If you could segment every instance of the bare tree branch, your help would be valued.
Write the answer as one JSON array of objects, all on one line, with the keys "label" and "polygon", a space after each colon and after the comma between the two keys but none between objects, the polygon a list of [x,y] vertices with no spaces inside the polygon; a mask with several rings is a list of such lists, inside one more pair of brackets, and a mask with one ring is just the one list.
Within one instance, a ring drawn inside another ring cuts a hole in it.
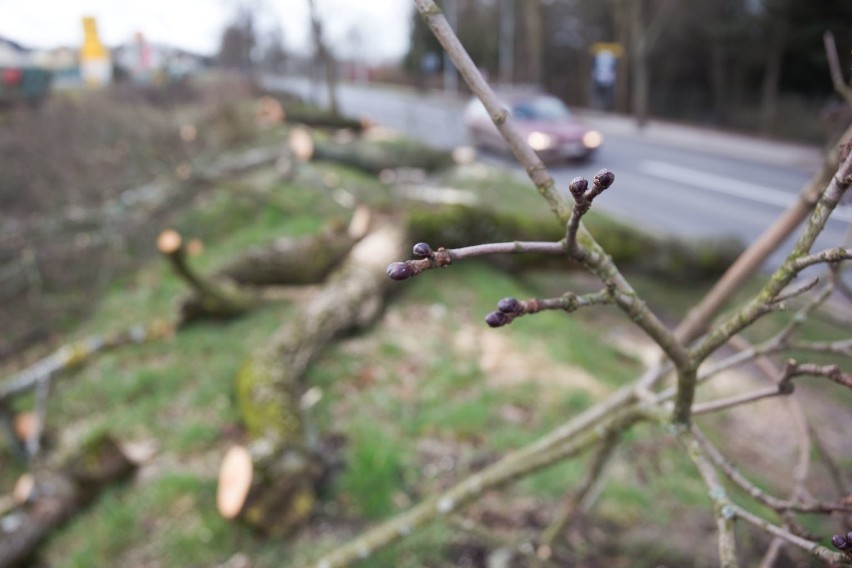
[{"label": "bare tree branch", "polygon": [[799,258],[806,256],[817,236],[822,230],[830,215],[852,182],[852,152],[838,169],[810,217],[806,226],[793,249],[781,267],[777,269],[759,294],[733,315],[720,324],[703,339],[690,353],[696,360],[701,361],[723,344],[727,339],[745,326],[747,322],[752,322],[764,312],[765,308],[789,283],[797,273],[795,265]]},{"label": "bare tree branch", "polygon": [[752,403],[762,399],[791,394],[793,390],[783,391],[777,387],[766,387],[768,388],[759,389],[752,392],[713,401],[697,404],[693,408],[692,415],[700,415],[725,410],[746,404]]},{"label": "bare tree branch", "polygon": [[718,543],[720,562],[720,568],[735,568],[738,564],[736,553],[736,545],[733,527],[734,512],[733,505],[728,498],[724,487],[719,479],[714,467],[706,457],[696,436],[697,430],[694,426],[690,429],[686,428],[679,429],[678,440],[698,470],[708,490],[708,495],[714,503],[714,511],[718,534]]},{"label": "bare tree branch", "polygon": [[[686,317],[676,328],[675,335],[680,341],[689,342],[695,339],[706,330],[714,316],[719,312],[730,297],[764,262],[786,239],[795,230],[814,208],[826,186],[836,170],[839,153],[835,147],[826,157],[819,172],[815,173],[799,194],[796,201],[740,255],[702,300],[689,311]],[[841,135],[842,140],[852,139],[852,125]]]},{"label": "bare tree branch", "polygon": [[546,561],[552,554],[552,546],[554,542],[565,530],[580,504],[591,491],[601,480],[604,469],[614,453],[620,439],[619,433],[614,433],[604,440],[593,456],[592,461],[583,478],[564,500],[554,519],[542,534],[537,552],[537,557]]},{"label": "bare tree branch", "polygon": [[554,432],[535,443],[508,455],[496,463],[466,478],[446,491],[423,502],[411,509],[369,530],[350,542],[332,551],[311,565],[317,568],[336,568],[345,566],[358,559],[364,560],[377,550],[398,540],[430,521],[447,516],[459,510],[471,501],[486,492],[520,477],[576,455],[596,444],[611,434],[622,431],[644,417],[644,413],[634,408],[620,411],[607,417],[603,422],[574,431],[567,438],[554,439]]},{"label": "bare tree branch", "polygon": [[852,560],[846,555],[842,553],[832,551],[826,547],[818,543],[796,535],[785,529],[777,526],[735,504],[731,504],[736,518],[742,519],[750,524],[786,541],[804,550],[813,556],[833,566],[852,566]]},{"label": "bare tree branch", "polygon": [[793,269],[798,272],[809,266],[820,263],[834,263],[852,258],[852,249],[846,248],[838,247],[836,248],[828,249],[818,253],[798,258],[793,264]]},{"label": "bare tree branch", "polygon": [[446,249],[442,247],[434,251],[427,243],[417,243],[413,249],[414,260],[395,262],[389,265],[387,269],[388,276],[395,280],[403,280],[420,274],[426,270],[434,268],[441,268],[449,266],[455,262],[472,258],[495,255],[524,253],[565,254],[565,241],[551,242],[529,242],[516,241],[501,243],[491,243],[471,246],[454,249]]},{"label": "bare tree branch", "polygon": [[834,38],[832,32],[826,31],[823,36],[825,50],[828,62],[833,85],[837,93],[844,97],[849,104],[852,104],[852,88],[845,82],[841,68]]},{"label": "bare tree branch", "polygon": [[852,505],[840,503],[822,502],[809,502],[785,501],[772,496],[755,485],[745,477],[733,463],[726,458],[722,454],[697,428],[693,428],[693,435],[707,457],[721,469],[730,480],[751,497],[777,512],[792,511],[803,513],[813,513],[818,514],[839,511],[852,511]]},{"label": "bare tree branch", "polygon": [[510,324],[513,320],[524,315],[534,314],[546,310],[559,310],[567,312],[572,312],[582,307],[611,304],[616,301],[611,290],[605,289],[598,292],[581,295],[569,292],[558,298],[519,300],[510,297],[500,300],[497,311],[489,313],[485,319],[490,327],[499,327]]}]

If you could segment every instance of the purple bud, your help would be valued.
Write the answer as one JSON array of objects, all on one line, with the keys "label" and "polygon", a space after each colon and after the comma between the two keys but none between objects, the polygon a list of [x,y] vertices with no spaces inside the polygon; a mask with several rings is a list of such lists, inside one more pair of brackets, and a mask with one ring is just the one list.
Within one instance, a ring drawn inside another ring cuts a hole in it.
[{"label": "purple bud", "polygon": [[504,313],[511,314],[518,313],[520,310],[520,304],[516,298],[511,297],[507,297],[500,300],[497,306],[499,311]]},{"label": "purple bud", "polygon": [[395,262],[388,265],[386,272],[389,277],[394,280],[404,280],[414,275],[414,272],[411,266],[406,262]]},{"label": "purple bud", "polygon": [[486,323],[491,327],[494,328],[503,326],[509,323],[511,319],[506,313],[500,312],[490,312],[485,318]]},{"label": "purple bud", "polygon": [[834,547],[840,550],[846,550],[850,548],[850,543],[846,536],[841,534],[837,534],[832,537],[831,542]]},{"label": "purple bud", "polygon": [[588,182],[585,178],[581,177],[576,177],[570,182],[569,189],[571,193],[575,198],[579,198],[585,192],[588,187]]},{"label": "purple bud", "polygon": [[614,173],[604,168],[597,172],[595,179],[602,189],[606,189],[610,187],[614,181],[615,177]]},{"label": "purple bud", "polygon": [[418,259],[431,258],[434,256],[434,253],[430,246],[426,243],[421,242],[414,245],[413,250],[413,256]]}]

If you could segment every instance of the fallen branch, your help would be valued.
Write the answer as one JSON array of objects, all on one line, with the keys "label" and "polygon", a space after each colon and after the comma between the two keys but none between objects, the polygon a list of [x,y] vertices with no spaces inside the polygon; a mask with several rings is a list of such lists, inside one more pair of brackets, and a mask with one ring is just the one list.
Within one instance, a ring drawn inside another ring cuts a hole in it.
[{"label": "fallen branch", "polygon": [[203,277],[191,268],[187,260],[187,251],[180,234],[172,229],[161,233],[157,240],[157,248],[169,261],[176,274],[184,280],[194,292],[180,303],[179,323],[181,327],[203,318],[229,319],[242,315],[259,304],[259,297],[227,281]]},{"label": "fallen branch", "polygon": [[171,336],[174,331],[173,323],[165,321],[155,321],[150,323],[134,326],[117,333],[92,335],[81,340],[65,345],[52,354],[12,376],[0,383],[0,404],[20,394],[36,387],[39,383],[51,380],[56,374],[81,366],[97,353],[114,349],[125,345],[159,340]]},{"label": "fallen branch", "polygon": [[254,353],[240,371],[236,381],[237,403],[250,440],[248,452],[256,481],[250,482],[251,489],[233,514],[266,532],[277,535],[287,534],[302,522],[312,510],[314,499],[314,483],[320,471],[319,460],[309,436],[300,406],[302,395],[301,378],[310,362],[334,338],[345,332],[371,323],[380,312],[389,283],[384,273],[384,266],[402,252],[404,231],[385,221],[356,245],[342,265],[332,275],[315,297],[305,304],[280,327],[266,345]]},{"label": "fallen branch", "polygon": [[15,527],[9,530],[0,531],[0,568],[11,567],[27,559],[41,542],[80,509],[92,502],[105,487],[126,478],[134,471],[135,465],[129,461],[112,438],[104,433],[97,436],[87,442],[56,471],[41,471],[36,473],[26,496],[26,505],[15,508],[7,515],[4,527]]}]

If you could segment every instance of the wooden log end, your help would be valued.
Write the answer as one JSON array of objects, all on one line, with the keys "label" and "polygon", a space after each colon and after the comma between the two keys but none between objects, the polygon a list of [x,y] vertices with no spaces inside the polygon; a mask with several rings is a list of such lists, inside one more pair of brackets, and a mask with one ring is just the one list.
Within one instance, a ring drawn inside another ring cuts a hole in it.
[{"label": "wooden log end", "polygon": [[371,215],[370,209],[365,205],[359,205],[354,212],[347,229],[347,232],[350,237],[354,239],[361,239],[366,235],[370,227]]},{"label": "wooden log end", "polygon": [[158,236],[156,245],[158,250],[163,254],[169,255],[174,253],[181,248],[182,240],[180,233],[172,229],[167,229]]},{"label": "wooden log end", "polygon": [[251,455],[245,446],[237,445],[230,448],[226,454],[220,467],[217,490],[217,507],[223,518],[230,519],[236,518],[244,507],[252,483],[253,473],[253,467]]},{"label": "wooden log end", "polygon": [[191,256],[198,256],[203,252],[204,248],[204,243],[199,239],[195,238],[188,241],[186,246],[187,254]]},{"label": "wooden log end", "polygon": [[312,157],[314,153],[314,145],[312,137],[306,128],[302,127],[294,127],[291,131],[288,138],[288,145],[294,154],[300,161],[305,162],[309,161]]},{"label": "wooden log end", "polygon": [[22,442],[26,442],[32,439],[35,435],[39,428],[39,419],[35,412],[30,411],[28,412],[23,412],[16,415],[13,420],[13,430],[17,438]]},{"label": "wooden log end", "polygon": [[19,506],[28,503],[34,495],[35,489],[35,477],[30,473],[25,473],[19,477],[15,484],[12,494],[13,501]]}]

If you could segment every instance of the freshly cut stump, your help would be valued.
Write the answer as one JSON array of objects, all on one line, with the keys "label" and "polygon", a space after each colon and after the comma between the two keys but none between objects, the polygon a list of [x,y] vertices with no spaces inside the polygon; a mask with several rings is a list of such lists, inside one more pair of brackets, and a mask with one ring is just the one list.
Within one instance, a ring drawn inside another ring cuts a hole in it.
[{"label": "freshly cut stump", "polygon": [[226,454],[220,467],[217,491],[217,506],[220,513],[225,519],[234,519],[240,514],[246,502],[253,479],[253,467],[251,455],[243,445],[237,445],[230,448]]}]

